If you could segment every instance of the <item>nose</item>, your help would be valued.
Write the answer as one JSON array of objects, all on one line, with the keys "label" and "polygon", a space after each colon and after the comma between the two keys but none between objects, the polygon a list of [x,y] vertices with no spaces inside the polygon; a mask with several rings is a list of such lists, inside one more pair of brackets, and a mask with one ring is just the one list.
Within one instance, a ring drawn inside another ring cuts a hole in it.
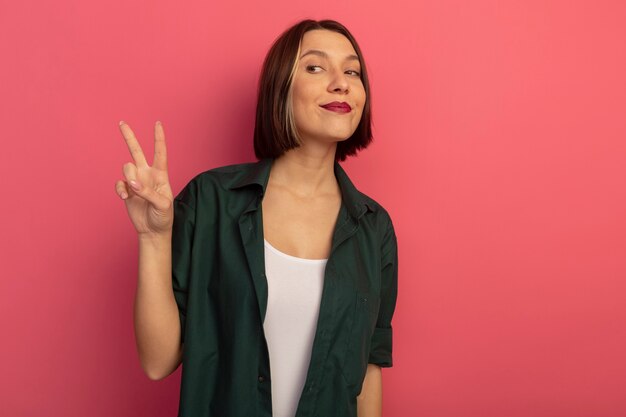
[{"label": "nose", "polygon": [[336,69],[331,72],[331,78],[329,83],[328,90],[332,92],[346,93],[348,92],[349,84],[346,74],[340,69]]}]

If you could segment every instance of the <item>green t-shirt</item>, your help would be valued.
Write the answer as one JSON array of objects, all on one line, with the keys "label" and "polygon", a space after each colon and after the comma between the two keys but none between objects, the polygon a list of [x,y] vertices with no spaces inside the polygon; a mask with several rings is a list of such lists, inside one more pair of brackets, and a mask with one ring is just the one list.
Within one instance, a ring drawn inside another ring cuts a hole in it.
[{"label": "green t-shirt", "polygon": [[[212,169],[195,176],[174,199],[174,220],[172,240],[172,284],[180,315],[183,351],[179,417],[271,417],[271,381],[269,355],[263,329],[268,293],[264,262],[264,243],[261,204],[273,159],[267,158],[254,163],[235,164]],[[331,251],[326,265],[319,315],[307,375],[295,417],[356,417],[356,397],[360,393],[368,362],[387,368],[392,366],[392,321],[397,295],[398,256],[395,231],[389,214],[381,205],[356,189],[339,163],[335,162],[334,171],[341,190],[342,204],[334,231]]]}]

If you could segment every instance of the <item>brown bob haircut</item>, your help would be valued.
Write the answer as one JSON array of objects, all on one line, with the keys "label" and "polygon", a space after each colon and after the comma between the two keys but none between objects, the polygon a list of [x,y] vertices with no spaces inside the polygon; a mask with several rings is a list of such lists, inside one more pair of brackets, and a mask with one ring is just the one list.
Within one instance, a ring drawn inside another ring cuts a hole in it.
[{"label": "brown bob haircut", "polygon": [[348,156],[355,155],[358,150],[366,148],[372,140],[371,121],[371,102],[369,82],[366,68],[362,53],[355,39],[345,26],[334,20],[322,20],[318,21],[307,19],[301,21],[284,31],[275,41],[266,55],[259,80],[255,127],[254,132],[254,146],[255,156],[259,159],[270,157],[275,159],[288,150],[300,146],[300,140],[294,121],[291,96],[293,77],[297,66],[302,37],[307,31],[323,29],[341,33],[350,41],[359,58],[361,67],[360,76],[366,95],[366,100],[361,119],[352,137],[337,143],[335,160],[344,161]]}]

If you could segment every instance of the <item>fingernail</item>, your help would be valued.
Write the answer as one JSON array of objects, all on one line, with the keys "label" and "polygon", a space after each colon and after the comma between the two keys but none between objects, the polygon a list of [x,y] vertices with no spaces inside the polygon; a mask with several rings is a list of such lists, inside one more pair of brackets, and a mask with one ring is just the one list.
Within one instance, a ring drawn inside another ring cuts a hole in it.
[{"label": "fingernail", "polygon": [[120,127],[123,123],[124,125],[124,121],[122,120],[120,121],[119,122]]},{"label": "fingernail", "polygon": [[139,184],[133,180],[131,180],[130,183],[131,187],[136,190],[139,190],[140,188]]},{"label": "fingernail", "polygon": [[156,121],[157,126],[158,125],[161,125],[161,122],[160,121]]}]

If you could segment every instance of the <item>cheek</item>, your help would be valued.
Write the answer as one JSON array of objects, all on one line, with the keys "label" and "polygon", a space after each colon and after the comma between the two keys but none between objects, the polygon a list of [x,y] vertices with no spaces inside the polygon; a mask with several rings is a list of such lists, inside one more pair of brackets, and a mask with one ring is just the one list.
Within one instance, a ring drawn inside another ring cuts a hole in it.
[{"label": "cheek", "polygon": [[294,88],[292,98],[293,108],[294,114],[302,114],[300,115],[309,114],[315,110],[316,105],[315,96],[312,91],[308,91],[306,88],[302,88],[296,89],[294,85]]},{"label": "cheek", "polygon": [[310,119],[310,111],[307,102],[300,97],[294,97],[293,104],[293,109],[294,117],[297,123],[300,124],[306,123],[307,120]]},{"label": "cheek", "polygon": [[303,87],[301,83],[297,82],[294,81],[294,83],[292,87],[292,96],[295,102],[296,101],[302,101],[303,97],[305,96],[305,92]]},{"label": "cheek", "polygon": [[310,129],[310,125],[312,116],[309,101],[306,95],[302,90],[298,90],[294,88],[292,96],[292,101],[294,120],[296,126],[299,131],[307,131]]},{"label": "cheek", "polygon": [[357,119],[357,123],[361,118],[363,114],[365,105],[367,100],[366,95],[364,89],[363,89],[358,99],[359,107],[358,105]]},{"label": "cheek", "polygon": [[366,95],[365,90],[362,84],[359,84],[358,93],[359,91],[359,100],[362,106],[365,104],[366,99]]}]

